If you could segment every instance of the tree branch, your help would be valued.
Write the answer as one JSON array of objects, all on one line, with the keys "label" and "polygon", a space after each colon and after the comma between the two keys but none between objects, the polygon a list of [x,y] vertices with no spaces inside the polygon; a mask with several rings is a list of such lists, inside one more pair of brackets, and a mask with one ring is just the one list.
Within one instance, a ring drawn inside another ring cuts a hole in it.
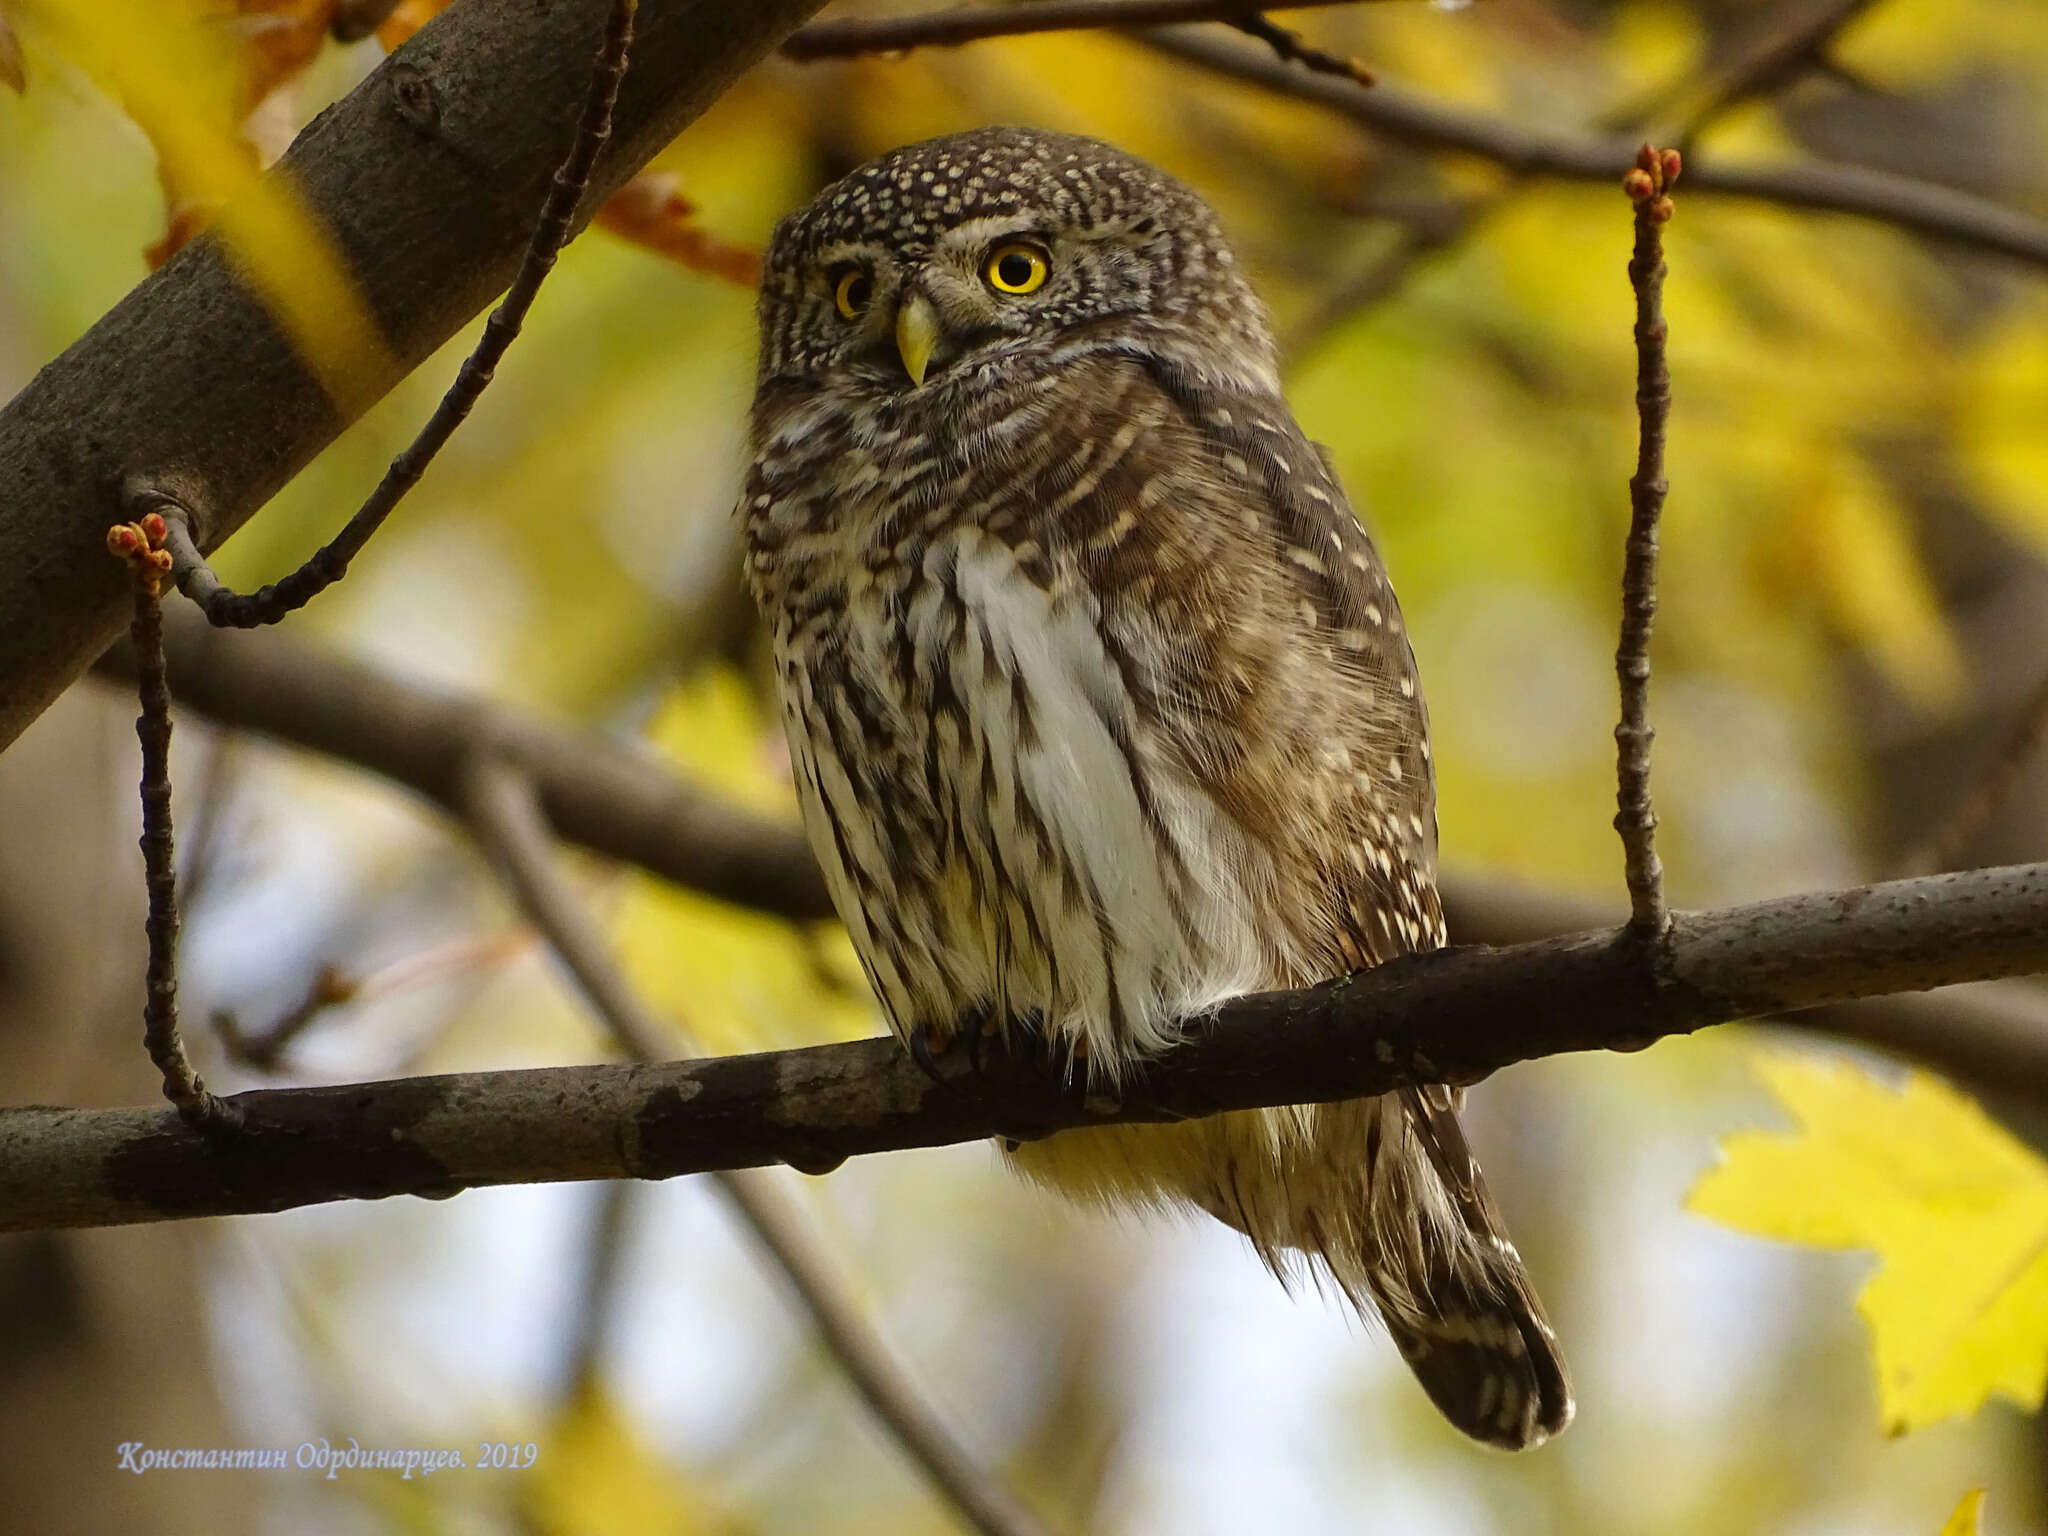
[{"label": "tree branch", "polygon": [[[203,236],[138,287],[0,412],[0,748],[4,746],[111,641],[125,618],[127,587],[101,550],[105,528],[121,520],[120,489],[135,476],[187,493],[212,516],[202,547],[214,549],[348,424],[215,240]],[[383,367],[348,409],[361,410],[418,364],[509,283],[584,91],[606,9],[603,0],[534,0],[526,5],[452,5],[303,133],[275,172],[333,241],[383,332]],[[641,0],[633,69],[621,88],[611,141],[598,162],[578,223],[815,8],[819,0]]]},{"label": "tree branch", "polygon": [[[1381,81],[1368,91],[1344,80],[1294,69],[1259,51],[1193,31],[1163,30],[1144,33],[1145,45],[1199,67],[1331,110],[1387,138],[1419,148],[1470,153],[1522,174],[1579,182],[1611,182],[1632,163],[1639,143],[1633,139],[1556,132],[1451,106]],[[1766,166],[1725,164],[1710,156],[1688,154],[1685,171],[1688,192],[1750,199],[1814,211],[1836,212],[1883,223],[1967,249],[1998,254],[2037,266],[2048,266],[2048,221],[1951,188],[1838,162]]]},{"label": "tree branch", "polygon": [[[1903,991],[2048,970],[2048,865],[2032,864],[1804,895],[1706,913],[1676,914],[1653,973],[1646,949],[1618,929],[1497,949],[1459,948],[1412,956],[1310,990],[1236,998],[1125,1086],[1120,1100],[1053,1084],[1034,1061],[985,1056],[979,1078],[961,1061],[935,1083],[890,1038],[658,1066],[568,1067],[236,1094],[246,1127],[229,1141],[208,1141],[171,1110],[22,1108],[0,1111],[0,1231],[89,1226],[277,1210],[332,1200],[409,1194],[443,1197],[479,1185],[679,1174],[784,1163],[820,1171],[850,1156],[981,1139],[998,1123],[1007,1131],[1177,1120],[1231,1109],[1341,1100],[1423,1082],[1472,1083],[1509,1064],[1580,1049],[1632,1050],[1721,1021]],[[2007,1076],[2014,1089],[2048,1099],[2039,1041],[2029,1060]]]},{"label": "tree branch", "polygon": [[1155,26],[1209,21],[1238,22],[1258,17],[1263,10],[1301,9],[1357,3],[1353,0],[1293,0],[1279,4],[1262,4],[1255,0],[1033,0],[1029,4],[1001,6],[965,6],[934,12],[878,18],[854,17],[815,23],[795,32],[781,47],[785,57],[802,62],[879,53],[898,53],[921,47],[956,46],[982,40],[1055,31]]}]

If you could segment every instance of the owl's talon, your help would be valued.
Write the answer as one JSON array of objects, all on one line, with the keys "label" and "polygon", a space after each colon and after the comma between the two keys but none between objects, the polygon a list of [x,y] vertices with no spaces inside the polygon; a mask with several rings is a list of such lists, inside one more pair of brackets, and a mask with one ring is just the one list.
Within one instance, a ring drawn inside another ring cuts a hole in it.
[{"label": "owl's talon", "polygon": [[1004,1042],[1006,1038],[993,1009],[981,1011],[978,1017],[970,1021],[964,1030],[966,1058],[975,1079],[979,1081],[986,1077],[987,1048],[991,1042]]},{"label": "owl's talon", "polygon": [[928,1026],[918,1025],[911,1029],[906,1036],[907,1051],[915,1063],[933,1083],[941,1087],[951,1089],[956,1087],[941,1071],[938,1058],[939,1053],[950,1049],[956,1036],[948,1038],[936,1053],[931,1042],[933,1033]]}]

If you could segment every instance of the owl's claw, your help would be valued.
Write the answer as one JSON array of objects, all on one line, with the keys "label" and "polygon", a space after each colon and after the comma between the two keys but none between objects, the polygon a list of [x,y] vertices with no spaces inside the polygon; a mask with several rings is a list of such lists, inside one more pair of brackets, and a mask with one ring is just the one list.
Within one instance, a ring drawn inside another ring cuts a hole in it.
[{"label": "owl's claw", "polygon": [[[911,1028],[906,1037],[906,1045],[911,1058],[933,1083],[943,1088],[954,1087],[940,1070],[938,1058],[931,1043],[932,1030],[927,1026],[921,1024]],[[948,1049],[952,1043],[949,1039],[941,1049]]]},{"label": "owl's claw", "polygon": [[[1058,1089],[1074,1087],[1073,1062],[1043,1030],[1036,1015],[1011,1021],[1006,1029],[992,1009],[980,1009],[958,1027],[937,1029],[921,1024],[908,1030],[905,1037],[907,1052],[920,1069],[941,1091],[979,1099],[999,1080],[1004,1066],[1016,1064]],[[1019,1123],[1004,1116],[990,1127],[1010,1151],[1022,1142],[1042,1139],[1058,1127]],[[946,1062],[964,1059],[967,1071],[947,1071]]]}]

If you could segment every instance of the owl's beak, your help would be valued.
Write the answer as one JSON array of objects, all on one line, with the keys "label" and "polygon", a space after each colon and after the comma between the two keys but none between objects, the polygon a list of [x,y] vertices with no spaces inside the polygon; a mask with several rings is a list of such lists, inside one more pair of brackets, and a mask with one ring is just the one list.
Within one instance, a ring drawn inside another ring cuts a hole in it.
[{"label": "owl's beak", "polygon": [[922,385],[932,357],[943,336],[940,318],[930,300],[920,293],[913,292],[902,304],[896,316],[895,335],[900,356],[914,385]]}]

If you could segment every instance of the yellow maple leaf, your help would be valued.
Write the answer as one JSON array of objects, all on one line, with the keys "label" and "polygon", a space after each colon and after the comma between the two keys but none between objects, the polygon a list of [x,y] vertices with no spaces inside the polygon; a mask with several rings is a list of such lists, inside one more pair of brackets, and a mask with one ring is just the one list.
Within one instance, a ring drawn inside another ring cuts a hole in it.
[{"label": "yellow maple leaf", "polygon": [[1940,1532],[1938,1536],[1982,1536],[1982,1511],[1985,1495],[1984,1489],[1977,1489],[1966,1494]]},{"label": "yellow maple leaf", "polygon": [[1688,1198],[1689,1209],[1745,1232],[1818,1247],[1873,1250],[1882,1264],[1856,1301],[1873,1340],[1881,1419],[1887,1434],[1899,1434],[1951,1416],[1968,1415],[1994,1393],[2030,1410],[2039,1407],[2048,1378],[2048,1164],[1994,1123],[1970,1099],[1937,1078],[1917,1071],[1897,1091],[1850,1064],[1767,1054],[1755,1061],[1760,1077],[1799,1124],[1792,1132],[1743,1131],[1722,1139],[1722,1162],[1703,1177]]}]

